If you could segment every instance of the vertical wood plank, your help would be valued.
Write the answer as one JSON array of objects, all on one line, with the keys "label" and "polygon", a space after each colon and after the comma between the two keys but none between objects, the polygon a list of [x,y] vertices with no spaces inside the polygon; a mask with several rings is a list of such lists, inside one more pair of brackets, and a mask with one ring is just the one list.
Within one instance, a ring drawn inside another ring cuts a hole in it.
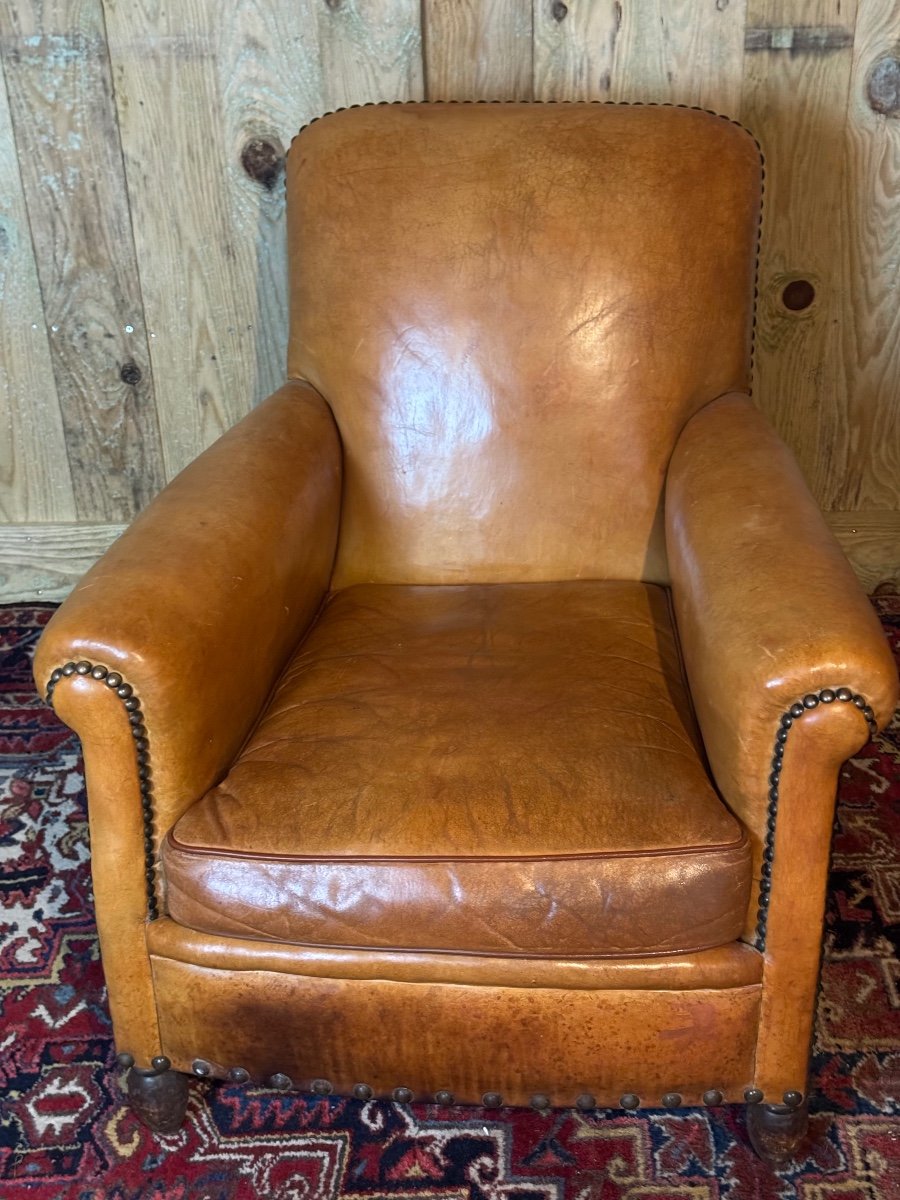
[{"label": "vertical wood plank", "polygon": [[119,115],[127,181],[158,401],[167,476],[172,477],[245,413],[266,386],[258,379],[257,311],[258,289],[254,242],[236,236],[227,198],[228,169],[217,66],[217,23],[229,17],[200,0],[168,5],[162,0],[105,0],[105,18]]},{"label": "vertical wood plank", "polygon": [[425,0],[423,8],[423,31],[426,95],[429,100],[527,100],[533,98],[532,47],[533,23],[531,5],[517,0]]},{"label": "vertical wood plank", "polygon": [[[293,0],[240,0],[226,4],[215,21],[218,93],[221,99],[225,215],[233,242],[251,251],[248,267],[254,277],[253,311],[233,313],[230,326],[253,325],[255,378],[238,384],[246,394],[236,397],[239,408],[268,395],[284,381],[288,314],[287,262],[284,217],[283,156],[297,129],[321,112],[322,77],[316,25],[310,3]],[[251,298],[235,296],[231,304],[246,304]]]},{"label": "vertical wood plank", "polygon": [[575,0],[561,5],[554,0],[534,0],[534,73],[536,98],[543,100],[630,100],[695,105],[735,116],[740,102],[745,0],[644,0],[640,3],[627,3],[616,0]]},{"label": "vertical wood plank", "polygon": [[0,521],[71,520],[75,517],[74,498],[65,444],[24,195],[22,191],[3,72],[0,61]]},{"label": "vertical wood plank", "polygon": [[848,451],[844,471],[829,478],[826,500],[834,509],[900,509],[900,203],[900,95],[900,9],[894,0],[865,0],[858,12],[846,136],[847,160],[844,176],[843,205],[847,225],[843,285],[840,290],[844,385],[848,404]]},{"label": "vertical wood plank", "polygon": [[[846,234],[840,181],[844,163],[844,131],[852,53],[855,0],[748,0],[742,118],[761,141],[767,162],[762,255],[760,263],[754,386],[757,399],[794,451],[819,502],[828,507],[835,477],[843,477],[848,461],[847,405],[840,365],[840,338],[836,335],[840,312],[842,244]],[[808,306],[809,292],[803,284],[811,283],[816,295]],[[794,283],[795,296],[784,290]]]},{"label": "vertical wood plank", "polygon": [[424,98],[424,77],[422,55],[421,13],[419,0],[312,0],[317,10],[323,86],[322,97],[323,111],[376,101],[417,100]]},{"label": "vertical wood plank", "polygon": [[162,485],[162,463],[120,149],[99,0],[23,0],[15,5],[0,5],[0,55],[3,59],[23,186],[29,213],[78,517],[96,520],[123,520],[134,514]]}]

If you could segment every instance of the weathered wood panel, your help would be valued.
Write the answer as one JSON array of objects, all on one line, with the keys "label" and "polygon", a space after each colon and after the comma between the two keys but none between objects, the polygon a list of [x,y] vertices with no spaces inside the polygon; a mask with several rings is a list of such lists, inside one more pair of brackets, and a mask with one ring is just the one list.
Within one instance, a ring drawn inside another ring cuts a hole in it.
[{"label": "weathered wood panel", "polygon": [[127,527],[123,524],[102,524],[80,523],[64,524],[40,523],[0,527],[0,603],[22,600],[61,601],[96,560]]},{"label": "weathered wood panel", "polygon": [[173,476],[244,413],[266,387],[256,379],[261,366],[257,351],[258,275],[256,269],[256,238],[236,237],[227,193],[228,171],[216,59],[218,15],[209,4],[192,2],[170,5],[154,0],[106,0],[105,13],[131,207],[168,478]]},{"label": "weathered wood panel", "polygon": [[[821,0],[801,6],[781,0],[748,0],[742,119],[760,139],[767,163],[762,252],[759,273],[755,393],[759,402],[797,454],[807,479],[822,504],[830,508],[833,478],[847,471],[849,452],[846,399],[840,382],[839,339],[834,336],[841,309],[841,248],[847,233],[840,183],[844,160],[844,132],[851,65],[855,0]],[[789,22],[792,15],[803,24],[799,29]]]},{"label": "weathered wood panel", "polygon": [[635,100],[696,105],[732,115],[740,102],[743,55],[744,0],[721,3],[692,0],[644,0],[640,3],[625,3],[618,0],[534,0],[534,74],[536,98],[543,100],[589,99]]},{"label": "weathered wood panel", "polygon": [[894,590],[900,591],[900,512],[883,510],[862,511],[832,511],[825,514],[829,525],[853,566],[860,581],[870,592],[880,584],[894,585]]},{"label": "weathered wood panel", "polygon": [[0,50],[19,151],[18,162],[31,224],[55,379],[64,426],[77,515],[85,519],[124,519],[134,514],[164,483],[158,429],[144,333],[142,308],[111,85],[102,11],[98,0],[23,0],[15,5],[0,5]]},{"label": "weathered wood panel", "polygon": [[317,10],[323,86],[322,111],[375,101],[424,99],[425,91],[422,52],[420,0],[314,0]]},{"label": "weathered wood panel", "polygon": [[75,519],[74,500],[63,432],[24,195],[22,191],[2,67],[0,61],[0,520],[9,521]]},{"label": "weathered wood panel", "polygon": [[[895,0],[864,0],[858,15],[846,130],[846,157],[842,175],[845,233],[839,311],[843,370],[839,382],[841,403],[845,404],[848,450],[843,470],[834,472],[822,485],[822,499],[830,507],[863,510],[900,508],[900,7]],[[799,430],[799,440],[805,441],[806,430]],[[900,547],[896,558],[900,573]]]},{"label": "weathered wood panel", "polygon": [[533,94],[532,71],[532,45],[533,23],[531,5],[521,0],[425,0],[423,8],[423,38],[427,99],[432,100],[530,100]]}]

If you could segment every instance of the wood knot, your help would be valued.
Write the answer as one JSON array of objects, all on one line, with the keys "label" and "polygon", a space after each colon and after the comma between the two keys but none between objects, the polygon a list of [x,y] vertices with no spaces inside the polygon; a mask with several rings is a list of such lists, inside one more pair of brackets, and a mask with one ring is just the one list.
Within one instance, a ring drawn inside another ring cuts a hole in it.
[{"label": "wood knot", "polygon": [[868,103],[875,112],[894,117],[900,115],[900,60],[896,51],[884,55],[874,63],[868,75],[866,85]]},{"label": "wood knot", "polygon": [[790,311],[796,312],[803,311],[811,306],[816,296],[815,286],[807,279],[799,278],[786,283],[781,297],[784,307]]},{"label": "wood knot", "polygon": [[142,380],[142,373],[139,367],[133,360],[129,360],[122,365],[120,372],[120,377],[123,382],[132,386],[136,386]]},{"label": "wood knot", "polygon": [[551,14],[558,23],[564,20],[568,14],[568,6],[561,0],[554,0],[551,9]]},{"label": "wood knot", "polygon": [[248,176],[269,191],[274,189],[284,165],[284,154],[281,147],[270,141],[262,139],[252,139],[245,144],[241,154],[241,163]]}]

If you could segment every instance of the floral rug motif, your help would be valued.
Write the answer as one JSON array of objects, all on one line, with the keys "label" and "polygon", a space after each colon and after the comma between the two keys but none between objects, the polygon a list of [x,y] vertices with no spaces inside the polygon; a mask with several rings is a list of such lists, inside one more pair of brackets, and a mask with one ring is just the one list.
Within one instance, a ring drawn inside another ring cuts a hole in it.
[{"label": "floral rug motif", "polygon": [[[809,1136],[796,1163],[778,1175],[756,1159],[748,1145],[741,1107],[597,1114],[450,1108],[280,1094],[260,1088],[192,1083],[188,1119],[177,1135],[156,1138],[137,1122],[123,1101],[113,1048],[92,908],[83,772],[77,740],[38,699],[31,682],[30,655],[52,606],[0,606],[0,1200],[352,1200],[896,1200],[900,1200],[900,729],[897,720],[842,770],[814,1058],[813,1112]],[[879,597],[874,601],[900,661],[900,597]]]}]

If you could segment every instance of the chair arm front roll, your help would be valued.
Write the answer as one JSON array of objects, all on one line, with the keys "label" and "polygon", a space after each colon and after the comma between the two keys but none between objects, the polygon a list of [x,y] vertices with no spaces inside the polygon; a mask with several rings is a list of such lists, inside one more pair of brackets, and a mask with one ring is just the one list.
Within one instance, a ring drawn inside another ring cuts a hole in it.
[{"label": "chair arm front roll", "polygon": [[[713,401],[690,420],[680,435],[669,468],[666,493],[666,535],[675,614],[691,691],[712,772],[723,797],[748,827],[758,853],[765,836],[774,744],[785,712],[808,697],[824,695],[834,705],[835,719],[821,723],[829,758],[838,764],[864,744],[870,732],[869,714],[880,725],[890,719],[897,697],[897,675],[882,629],[846,559],[810,495],[793,456],[746,395],[730,394]],[[857,720],[836,719],[842,700],[830,700],[838,688],[865,699]]]},{"label": "chair arm front roll", "polygon": [[[154,804],[158,836],[224,772],[248,733],[289,654],[314,617],[329,585],[340,513],[341,451],[339,436],[329,406],[311,387],[289,382],[229,431],[167,486],[88,573],[48,624],[36,654],[35,675],[39,690],[45,694],[52,673],[70,663],[88,663],[119,675],[138,698],[152,753]],[[54,699],[64,719],[86,740],[104,721],[96,716],[104,681],[76,675],[59,681]]]}]

